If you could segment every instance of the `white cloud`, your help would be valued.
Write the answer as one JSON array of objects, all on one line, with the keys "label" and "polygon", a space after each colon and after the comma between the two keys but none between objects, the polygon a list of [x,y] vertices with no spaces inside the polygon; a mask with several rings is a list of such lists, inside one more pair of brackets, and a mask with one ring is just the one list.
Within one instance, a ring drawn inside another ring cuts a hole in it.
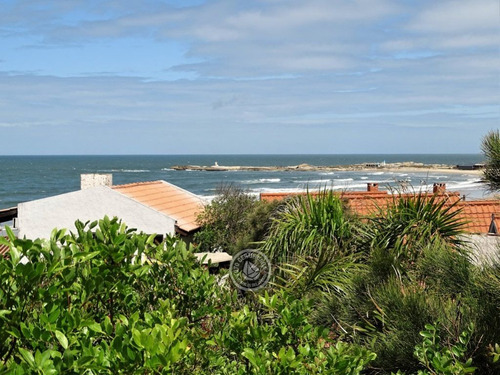
[{"label": "white cloud", "polygon": [[[113,135],[118,136],[134,150],[136,137],[141,147],[149,141],[159,150],[166,136],[179,152],[210,152],[208,142],[217,143],[220,152],[248,152],[253,143],[256,152],[273,152],[264,148],[275,143],[278,151],[314,152],[325,146],[324,152],[330,152],[328,140],[343,148],[354,136],[383,145],[394,142],[394,150],[416,147],[416,139],[434,138],[434,133],[457,127],[462,130],[452,138],[469,145],[474,129],[480,135],[498,124],[499,91],[498,14],[496,1],[432,1],[406,2],[383,0],[208,1],[200,5],[179,7],[155,0],[106,1],[81,0],[40,2],[17,0],[14,7],[0,3],[0,42],[4,48],[0,55],[0,118],[5,137],[23,134],[21,129],[60,131],[91,141],[86,132],[103,134],[96,144],[109,145],[111,153],[123,146],[113,145]],[[413,140],[404,140],[406,129],[420,129],[422,134],[412,134]],[[27,44],[40,46],[36,53],[24,48]],[[470,145],[468,151],[477,150],[477,145]],[[393,141],[400,136],[403,145]]]},{"label": "white cloud", "polygon": [[419,13],[414,19],[409,26],[410,29],[419,32],[446,33],[454,34],[459,33],[470,32],[474,33],[485,30],[499,30],[500,3],[496,0],[448,0],[446,1],[433,2]]}]

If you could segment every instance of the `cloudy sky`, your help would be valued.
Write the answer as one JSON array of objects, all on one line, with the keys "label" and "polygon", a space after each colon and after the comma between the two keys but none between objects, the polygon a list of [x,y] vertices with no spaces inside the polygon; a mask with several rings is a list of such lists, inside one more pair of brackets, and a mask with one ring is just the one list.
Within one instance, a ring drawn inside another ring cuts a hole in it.
[{"label": "cloudy sky", "polygon": [[0,0],[0,154],[162,154],[221,153],[477,153],[482,135],[500,125],[500,0],[84,0]]}]

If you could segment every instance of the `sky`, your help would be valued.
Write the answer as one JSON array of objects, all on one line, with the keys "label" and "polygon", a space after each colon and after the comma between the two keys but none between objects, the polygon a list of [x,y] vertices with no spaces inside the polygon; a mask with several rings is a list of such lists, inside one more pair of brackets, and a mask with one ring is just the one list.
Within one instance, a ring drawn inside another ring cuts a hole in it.
[{"label": "sky", "polygon": [[479,153],[482,136],[500,126],[500,0],[492,0],[60,0],[0,0],[0,154],[260,154],[305,153],[332,154],[361,153]]}]

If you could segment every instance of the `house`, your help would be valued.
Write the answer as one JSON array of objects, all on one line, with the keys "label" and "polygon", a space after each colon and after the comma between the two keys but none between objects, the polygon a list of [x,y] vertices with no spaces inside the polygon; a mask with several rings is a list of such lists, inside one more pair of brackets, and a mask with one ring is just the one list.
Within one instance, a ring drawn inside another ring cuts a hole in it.
[{"label": "house", "polygon": [[122,185],[112,186],[113,190],[145,206],[153,209],[175,220],[175,232],[184,236],[189,236],[201,227],[197,222],[197,217],[206,202],[203,199],[192,193],[179,187],[162,180],[145,182]]},{"label": "house", "polygon": [[[500,230],[500,200],[487,200],[467,201],[463,200],[459,193],[446,190],[446,184],[442,183],[433,184],[433,192],[397,193],[392,194],[387,191],[380,191],[377,183],[367,183],[367,191],[351,191],[337,192],[339,198],[345,201],[347,208],[356,215],[366,218],[377,214],[382,210],[387,207],[396,199],[400,197],[405,197],[420,196],[426,198],[433,197],[440,202],[444,201],[445,206],[451,206],[456,210],[460,209],[459,218],[463,219],[464,223],[464,229],[467,233],[474,234],[498,234]],[[266,201],[282,200],[288,197],[306,193],[260,193],[260,199]],[[321,194],[317,191],[309,193],[315,195]]]},{"label": "house", "polygon": [[[434,197],[437,201],[444,202],[444,207],[449,207],[453,210],[460,210],[456,216],[464,222],[463,229],[465,233],[463,237],[469,244],[472,250],[473,260],[480,265],[495,259],[500,260],[500,200],[484,200],[466,201],[462,199],[459,193],[446,190],[446,184],[442,183],[434,184],[432,193],[426,192],[391,194],[387,191],[380,191],[377,183],[368,183],[366,191],[351,191],[337,192],[339,198],[343,200],[350,211],[362,218],[368,218],[378,214],[400,197],[420,196],[426,198]],[[306,193],[274,193],[261,193],[260,199],[266,201],[282,200],[291,196],[302,195]],[[316,196],[322,192],[314,191],[309,193]]]},{"label": "house", "polygon": [[18,204],[17,221],[20,237],[35,238],[48,238],[54,228],[65,228],[74,232],[74,221],[79,220],[84,222],[101,219],[106,215],[110,217],[118,217],[130,227],[146,233],[169,234],[177,234],[188,237],[200,228],[196,221],[197,215],[205,203],[200,197],[165,181],[155,181],[113,186],[111,175],[93,174],[83,174],[81,178],[81,190],[55,196]]}]

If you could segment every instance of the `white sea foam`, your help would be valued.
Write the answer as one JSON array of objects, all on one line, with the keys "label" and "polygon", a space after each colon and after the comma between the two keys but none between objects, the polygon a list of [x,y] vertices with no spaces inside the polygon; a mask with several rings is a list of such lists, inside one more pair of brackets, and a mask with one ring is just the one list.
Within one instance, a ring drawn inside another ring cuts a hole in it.
[{"label": "white sea foam", "polygon": [[260,178],[262,179],[245,180],[241,182],[244,184],[253,184],[270,183],[277,183],[281,181],[281,179],[279,178]]},{"label": "white sea foam", "polygon": [[250,189],[250,193],[258,194],[262,192],[269,193],[277,193],[275,192],[284,193],[288,193],[305,192],[309,189],[305,188],[302,188],[298,187],[300,188],[258,188]]},{"label": "white sea foam", "polygon": [[334,180],[326,179],[319,179],[315,180],[311,180],[303,181],[299,181],[299,183],[304,183],[327,184],[332,182]]},{"label": "white sea foam", "polygon": [[160,170],[165,171],[173,171],[173,169],[171,168],[163,168]]},{"label": "white sea foam", "polygon": [[354,181],[354,179],[352,178],[346,178],[342,179],[335,179],[332,181],[339,182],[345,182]]},{"label": "white sea foam", "polygon": [[457,182],[459,181],[449,181],[447,184],[447,190],[452,190],[471,189],[471,188],[478,189],[484,189],[486,188],[485,184],[481,183],[479,179],[470,179],[466,181]]},{"label": "white sea foam", "polygon": [[382,175],[386,172],[372,172],[374,173],[370,173],[370,175]]},{"label": "white sea foam", "polygon": [[443,176],[430,176],[431,178],[436,179],[446,178],[446,179],[451,177],[449,176],[441,175]]},{"label": "white sea foam", "polygon": [[293,183],[296,184],[302,184],[300,185],[307,184],[327,184],[331,185],[331,184],[333,180],[325,179],[327,178],[321,178],[323,179],[315,180],[294,180]]},{"label": "white sea foam", "polygon": [[258,180],[261,182],[265,182],[272,183],[280,182],[282,180],[279,178],[263,178]]},{"label": "white sea foam", "polygon": [[103,170],[99,172],[104,172],[108,173],[112,172],[131,173],[139,173],[150,172],[150,170],[136,169],[113,169],[109,170]]}]

